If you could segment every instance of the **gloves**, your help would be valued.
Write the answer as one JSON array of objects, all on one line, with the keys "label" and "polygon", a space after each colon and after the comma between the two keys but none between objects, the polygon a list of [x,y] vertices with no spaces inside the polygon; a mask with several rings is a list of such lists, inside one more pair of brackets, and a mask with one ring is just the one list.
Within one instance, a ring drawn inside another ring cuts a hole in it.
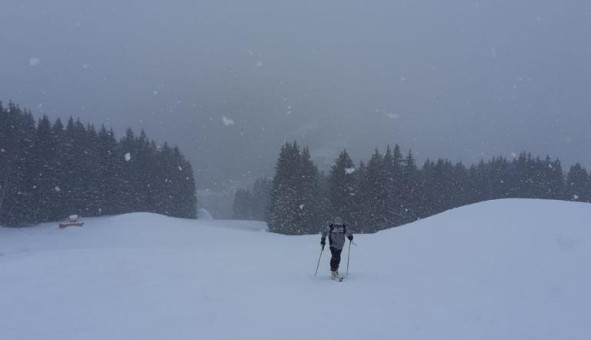
[{"label": "gloves", "polygon": [[353,235],[348,235],[347,237],[349,241],[352,241],[353,239]]}]

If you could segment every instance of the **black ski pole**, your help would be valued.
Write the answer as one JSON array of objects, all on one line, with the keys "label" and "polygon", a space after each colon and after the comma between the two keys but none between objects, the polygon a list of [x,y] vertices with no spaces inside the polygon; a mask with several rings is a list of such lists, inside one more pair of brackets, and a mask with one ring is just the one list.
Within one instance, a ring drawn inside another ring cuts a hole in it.
[{"label": "black ski pole", "polygon": [[352,242],[350,239],[350,242],[348,250],[347,264],[347,268],[346,275],[348,276],[349,269],[350,253],[350,251]]},{"label": "black ski pole", "polygon": [[318,261],[315,273],[315,276],[316,278],[317,274],[321,258],[323,250],[324,250],[324,245],[323,247],[322,245],[321,250]]}]

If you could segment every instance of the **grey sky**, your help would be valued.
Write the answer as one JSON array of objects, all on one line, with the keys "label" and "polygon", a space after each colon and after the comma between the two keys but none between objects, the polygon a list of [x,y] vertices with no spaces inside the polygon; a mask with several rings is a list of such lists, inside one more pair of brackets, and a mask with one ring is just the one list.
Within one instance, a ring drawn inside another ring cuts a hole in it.
[{"label": "grey sky", "polygon": [[584,0],[492,0],[484,1],[442,0],[358,1],[266,0],[188,1],[120,0],[82,1],[3,0],[0,6],[0,100],[12,100],[32,110],[37,117],[43,112],[53,118],[73,116],[96,125],[106,124],[122,134],[125,127],[144,128],[150,138],[179,145],[194,166],[199,189],[210,188],[216,190],[272,173],[280,145],[296,138],[301,145],[309,145],[319,166],[328,166],[343,148],[349,149],[355,161],[368,159],[374,148],[398,144],[405,150],[412,149],[420,162],[428,158],[447,158],[467,164],[499,155],[508,156],[526,150],[536,155],[557,157],[567,165],[578,161],[591,169],[591,20],[591,2]]}]

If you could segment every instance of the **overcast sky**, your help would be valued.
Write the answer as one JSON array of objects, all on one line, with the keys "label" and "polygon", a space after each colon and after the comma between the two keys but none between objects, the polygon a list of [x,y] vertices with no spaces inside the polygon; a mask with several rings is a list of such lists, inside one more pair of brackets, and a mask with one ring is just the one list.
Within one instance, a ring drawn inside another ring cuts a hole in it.
[{"label": "overcast sky", "polygon": [[374,149],[399,144],[405,152],[410,148],[421,163],[427,158],[446,158],[468,164],[499,155],[509,157],[523,151],[560,158],[566,166],[578,161],[591,170],[591,2],[587,0],[400,0],[396,1],[250,0],[99,0],[2,0],[0,7],[0,98],[30,109],[38,117],[44,113],[53,118],[79,117],[83,122],[112,127],[121,135],[126,127],[143,128],[151,139],[178,145],[194,166],[198,188],[217,190],[273,173],[280,146],[287,140],[310,146],[313,157],[322,169],[330,166],[340,151],[347,147],[356,163],[369,158]]}]

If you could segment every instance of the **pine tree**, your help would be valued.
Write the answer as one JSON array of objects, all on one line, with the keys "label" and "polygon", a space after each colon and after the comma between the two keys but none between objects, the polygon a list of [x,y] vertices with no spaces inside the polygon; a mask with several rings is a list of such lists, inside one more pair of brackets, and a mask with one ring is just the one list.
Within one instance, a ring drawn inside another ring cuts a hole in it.
[{"label": "pine tree", "polygon": [[489,183],[491,195],[491,199],[506,198],[511,196],[511,189],[510,185],[515,180],[512,180],[510,165],[505,158],[499,157],[495,157],[489,162],[487,167],[488,173],[486,177]]},{"label": "pine tree", "polygon": [[392,160],[390,163],[388,171],[392,179],[392,196],[391,200],[393,205],[392,208],[392,223],[397,226],[403,223],[404,205],[402,201],[403,189],[403,157],[399,145],[395,144],[392,155]]},{"label": "pine tree", "polygon": [[174,146],[172,150],[172,162],[168,163],[171,165],[168,180],[170,180],[172,184],[168,196],[172,199],[171,204],[177,208],[173,210],[171,216],[194,219],[197,218],[197,196],[193,170],[191,165],[182,155],[178,146]]},{"label": "pine tree", "polygon": [[[320,189],[318,197],[319,198],[318,221],[318,230],[312,230],[312,233],[318,233],[322,231],[330,222],[334,220],[335,215],[332,210],[333,208],[330,197],[329,179],[327,175],[322,171],[320,171],[318,177],[319,187]],[[357,226],[354,219],[344,220],[344,221],[351,230],[357,230],[356,228]]]},{"label": "pine tree", "polygon": [[561,164],[559,160],[551,160],[548,155],[544,163],[544,167],[545,189],[545,198],[552,199],[560,199],[564,196],[565,186],[565,179]]},{"label": "pine tree", "polygon": [[264,179],[257,179],[254,184],[252,191],[247,189],[238,189],[235,194],[232,208],[233,212],[232,218],[237,219],[254,220],[265,221],[270,199],[271,183],[268,179],[262,178]]},{"label": "pine tree", "polygon": [[97,177],[93,182],[97,190],[96,206],[98,211],[98,215],[112,215],[122,213],[120,205],[120,198],[122,193],[123,183],[122,172],[123,174],[123,159],[120,155],[119,146],[112,130],[107,131],[103,125],[97,135]]},{"label": "pine tree", "polygon": [[87,124],[83,140],[83,151],[85,162],[81,167],[82,171],[82,176],[84,179],[81,194],[84,204],[80,209],[84,215],[93,216],[101,215],[102,207],[100,200],[100,187],[98,181],[100,174],[100,166],[98,152],[98,133],[93,125]]},{"label": "pine tree", "polygon": [[295,234],[297,230],[301,228],[300,222],[298,219],[299,213],[298,180],[299,163],[300,161],[299,149],[295,141],[293,144],[287,143],[281,148],[280,154],[277,162],[275,175],[273,179],[271,194],[271,199],[268,218],[269,231],[287,234]]},{"label": "pine tree", "polygon": [[447,210],[451,206],[450,201],[452,197],[451,190],[450,192],[452,179],[451,164],[448,160],[440,159],[435,163],[433,177],[433,199],[432,204],[435,214]]},{"label": "pine tree", "polygon": [[288,234],[303,234],[317,231],[322,221],[322,215],[321,211],[322,203],[321,195],[322,189],[319,179],[319,172],[311,160],[310,153],[306,146],[301,154],[295,141],[293,144],[286,143],[281,149],[276,168],[276,172],[272,182],[269,207],[267,219],[270,230],[274,232]]},{"label": "pine tree", "polygon": [[414,221],[419,218],[420,204],[420,175],[411,151],[409,150],[407,157],[405,159],[401,177],[402,179],[400,185],[400,211],[401,217],[400,224],[407,223]]},{"label": "pine tree", "polygon": [[56,211],[60,211],[59,206],[62,203],[56,200],[56,188],[59,188],[61,178],[58,177],[58,172],[61,166],[57,158],[58,141],[56,139],[50,122],[46,115],[39,120],[34,141],[34,164],[32,167],[32,181],[35,194],[35,209],[34,218],[37,222],[56,220],[64,216],[56,216]]},{"label": "pine tree", "polygon": [[255,220],[264,221],[266,216],[270,200],[271,186],[272,182],[266,178],[255,180],[254,186],[252,192],[252,204],[251,208],[252,214],[252,218]]},{"label": "pine tree", "polygon": [[358,191],[356,177],[356,169],[353,162],[345,149],[339,155],[335,163],[331,168],[328,178],[328,192],[330,199],[331,207],[330,211],[332,216],[339,216],[355,230],[359,230],[358,222],[356,213],[358,210],[355,197]]},{"label": "pine tree", "polygon": [[356,171],[355,170],[356,194],[353,198],[355,208],[352,217],[355,222],[356,220],[356,230],[361,233],[367,233],[374,232],[377,230],[372,223],[372,200],[370,200],[371,190],[371,183],[368,174],[367,167],[363,161],[360,161]]},{"label": "pine tree", "polygon": [[437,212],[436,204],[437,200],[436,179],[435,165],[431,160],[426,160],[422,167],[421,171],[420,182],[420,191],[423,195],[420,197],[419,212],[419,216],[422,218],[427,217],[433,215]]},{"label": "pine tree", "polygon": [[233,208],[232,218],[239,220],[250,220],[252,215],[250,202],[252,201],[252,195],[248,190],[244,189],[238,189],[234,195]]},{"label": "pine tree", "polygon": [[320,218],[322,199],[320,182],[319,181],[319,171],[313,163],[311,157],[308,147],[304,147],[300,156],[299,169],[299,178],[298,195],[299,199],[298,210],[298,220],[300,225],[296,233],[307,234],[317,232],[321,227],[322,222]]},{"label": "pine tree", "polygon": [[94,183],[96,182],[98,174],[97,142],[98,138],[97,133],[94,127],[90,125],[84,126],[79,119],[75,121],[70,117],[65,129],[64,136],[65,143],[58,147],[62,150],[61,159],[64,162],[62,167],[66,174],[63,179],[61,184],[63,197],[63,202],[68,214],[75,214],[87,216],[94,216],[100,213],[98,203],[98,183]]},{"label": "pine tree", "polygon": [[589,175],[585,169],[578,163],[570,167],[566,180],[565,197],[563,197],[567,200],[583,202],[591,202],[591,196],[588,189],[590,184],[589,179]]},{"label": "pine tree", "polygon": [[34,198],[34,192],[30,182],[30,174],[28,170],[32,160],[33,150],[33,142],[35,130],[34,121],[30,113],[22,110],[10,101],[8,108],[0,107],[0,225],[17,225],[28,224],[32,222]]},{"label": "pine tree", "polygon": [[119,156],[122,161],[122,171],[121,173],[122,185],[118,202],[122,213],[137,211],[139,211],[139,205],[136,201],[136,184],[135,186],[136,181],[134,173],[137,166],[135,165],[136,147],[136,143],[135,136],[132,130],[129,127],[126,131],[125,136],[119,141]]},{"label": "pine tree", "polygon": [[[369,219],[368,229],[371,231],[377,231],[394,226],[393,205],[393,181],[387,169],[384,156],[383,157],[376,148],[374,153],[368,162],[367,167],[365,172],[364,187],[366,191],[365,198],[368,201],[366,207]],[[387,158],[386,161],[390,162]]]}]

